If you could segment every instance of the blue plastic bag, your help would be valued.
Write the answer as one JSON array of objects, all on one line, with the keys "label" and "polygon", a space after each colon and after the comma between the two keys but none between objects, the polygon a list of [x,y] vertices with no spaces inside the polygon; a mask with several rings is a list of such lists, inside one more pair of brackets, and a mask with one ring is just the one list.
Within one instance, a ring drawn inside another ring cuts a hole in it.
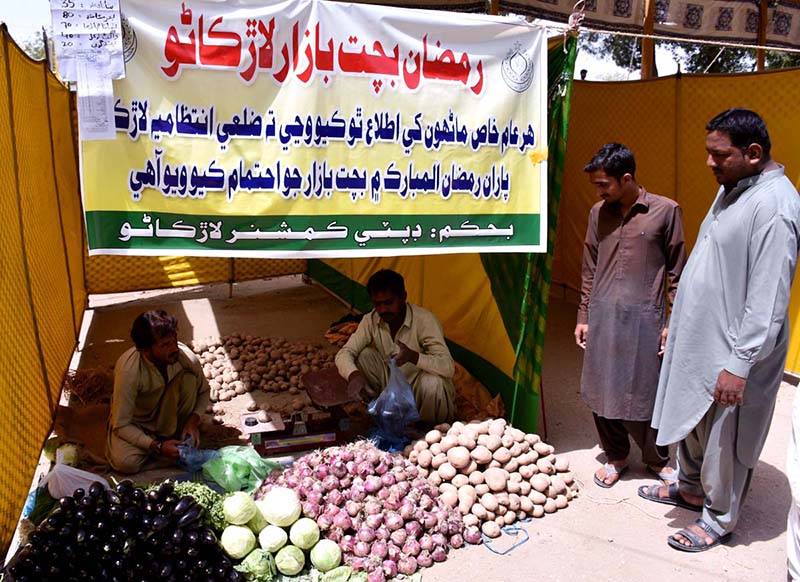
[{"label": "blue plastic bag", "polygon": [[188,437],[184,443],[178,445],[179,457],[179,465],[191,472],[195,472],[200,470],[206,462],[220,455],[219,451],[211,449],[197,449],[194,445],[192,437]]},{"label": "blue plastic bag", "polygon": [[372,436],[377,442],[377,446],[385,450],[398,450],[403,448],[408,441],[405,432],[408,425],[420,419],[414,395],[408,380],[395,363],[395,358],[390,358],[390,376],[388,384],[378,397],[369,404],[368,411],[375,421],[376,429]]}]

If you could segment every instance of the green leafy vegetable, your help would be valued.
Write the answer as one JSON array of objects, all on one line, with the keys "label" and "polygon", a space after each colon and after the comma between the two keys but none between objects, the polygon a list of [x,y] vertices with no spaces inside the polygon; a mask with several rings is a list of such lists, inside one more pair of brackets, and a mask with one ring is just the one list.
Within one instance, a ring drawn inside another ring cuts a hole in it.
[{"label": "green leafy vegetable", "polygon": [[249,553],[240,565],[235,566],[235,569],[243,573],[248,581],[255,582],[272,582],[277,572],[275,561],[270,553],[262,549],[255,549]]}]

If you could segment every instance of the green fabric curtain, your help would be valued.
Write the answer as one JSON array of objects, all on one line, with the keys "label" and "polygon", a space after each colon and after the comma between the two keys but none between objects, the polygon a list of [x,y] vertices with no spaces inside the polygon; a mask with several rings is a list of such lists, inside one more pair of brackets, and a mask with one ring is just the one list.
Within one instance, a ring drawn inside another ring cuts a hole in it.
[{"label": "green fabric curtain", "polygon": [[555,240],[565,158],[574,66],[577,52],[577,38],[571,37],[564,42],[559,42],[548,50],[548,229],[546,254],[482,254],[481,259],[512,345],[516,346],[512,395],[503,395],[509,419],[515,426],[527,431],[536,431],[541,393],[541,380],[545,330]]}]

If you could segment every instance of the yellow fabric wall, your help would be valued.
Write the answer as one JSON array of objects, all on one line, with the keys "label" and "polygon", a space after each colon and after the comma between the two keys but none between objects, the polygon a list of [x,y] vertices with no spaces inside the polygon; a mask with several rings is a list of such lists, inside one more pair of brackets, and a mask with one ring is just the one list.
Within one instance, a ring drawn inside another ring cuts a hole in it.
[{"label": "yellow fabric wall", "polygon": [[0,215],[3,225],[0,236],[1,277],[0,288],[0,317],[4,332],[0,362],[2,372],[0,426],[0,517],[0,546],[7,547],[10,542],[38,460],[42,444],[49,432],[65,372],[74,349],[85,300],[83,288],[82,239],[77,187],[78,180],[72,139],[69,92],[51,78],[44,65],[31,61],[12,42],[3,26],[0,30]]},{"label": "yellow fabric wall", "polygon": [[240,259],[197,257],[157,256],[159,257],[104,255],[87,257],[86,284],[88,293],[110,293],[149,289],[155,289],[232,281],[236,282],[285,275],[306,273],[306,261],[291,259]]},{"label": "yellow fabric wall", "polygon": [[[576,82],[574,87],[562,201],[552,281],[579,289],[582,248],[590,208],[597,200],[582,168],[601,145],[610,141],[619,141],[632,148],[637,160],[637,178],[648,190],[676,199],[682,206],[687,243],[693,246],[700,225],[719,187],[705,164],[705,125],[715,115],[732,106],[747,107],[760,113],[766,121],[773,144],[773,157],[785,166],[787,174],[795,183],[800,183],[800,149],[797,145],[797,135],[800,129],[800,69],[780,72],[729,76],[718,75],[673,77],[645,82],[606,83]],[[800,281],[796,280],[793,288],[790,318],[793,330],[787,369],[800,372]]]}]

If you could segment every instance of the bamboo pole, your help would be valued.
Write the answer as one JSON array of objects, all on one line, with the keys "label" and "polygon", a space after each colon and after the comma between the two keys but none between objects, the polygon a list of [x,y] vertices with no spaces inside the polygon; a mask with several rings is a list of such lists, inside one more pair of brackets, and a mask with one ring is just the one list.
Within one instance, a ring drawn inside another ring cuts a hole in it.
[{"label": "bamboo pole", "polygon": [[656,10],[655,0],[646,0],[645,4],[644,25],[642,45],[641,79],[650,79],[656,77],[655,58],[655,40],[652,36],[654,32],[655,16],[655,8]]}]

